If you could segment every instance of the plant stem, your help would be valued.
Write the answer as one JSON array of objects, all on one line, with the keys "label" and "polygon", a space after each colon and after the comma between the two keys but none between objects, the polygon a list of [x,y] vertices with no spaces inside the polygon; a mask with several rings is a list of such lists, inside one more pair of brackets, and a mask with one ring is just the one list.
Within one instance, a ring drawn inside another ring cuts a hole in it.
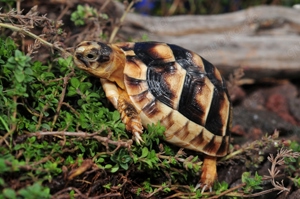
[{"label": "plant stem", "polygon": [[112,43],[117,33],[121,26],[121,25],[125,19],[127,15],[132,7],[134,5],[135,1],[131,1],[129,5],[127,7],[125,11],[120,19],[120,21],[118,25],[114,27],[114,28],[111,34],[109,41],[109,43]]},{"label": "plant stem", "polygon": [[10,24],[4,23],[0,23],[0,27],[7,28],[12,30],[16,32],[19,32],[26,35],[39,41],[44,45],[54,49],[58,50],[63,53],[67,55],[68,56],[72,55],[71,54],[62,48],[61,48],[50,43],[36,35],[24,29]]}]

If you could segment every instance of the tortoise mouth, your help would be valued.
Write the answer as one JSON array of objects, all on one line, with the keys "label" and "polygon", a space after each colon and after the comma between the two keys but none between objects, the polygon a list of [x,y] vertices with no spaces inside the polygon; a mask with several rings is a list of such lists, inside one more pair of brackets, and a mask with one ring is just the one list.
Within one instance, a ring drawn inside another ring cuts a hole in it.
[{"label": "tortoise mouth", "polygon": [[77,53],[76,56],[77,60],[84,65],[85,65],[86,68],[89,68],[90,67],[90,63],[86,60],[84,58],[82,55],[82,54]]}]

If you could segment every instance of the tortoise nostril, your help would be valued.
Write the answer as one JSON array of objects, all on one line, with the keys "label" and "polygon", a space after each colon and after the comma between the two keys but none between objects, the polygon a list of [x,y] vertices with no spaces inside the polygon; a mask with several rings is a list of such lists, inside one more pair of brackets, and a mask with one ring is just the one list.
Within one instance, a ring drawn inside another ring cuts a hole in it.
[{"label": "tortoise nostril", "polygon": [[83,57],[81,53],[78,53],[75,55],[78,60],[84,64],[87,68],[90,67],[89,61],[88,63]]},{"label": "tortoise nostril", "polygon": [[78,53],[76,53],[76,58],[80,60],[84,59],[83,58],[82,54]]}]

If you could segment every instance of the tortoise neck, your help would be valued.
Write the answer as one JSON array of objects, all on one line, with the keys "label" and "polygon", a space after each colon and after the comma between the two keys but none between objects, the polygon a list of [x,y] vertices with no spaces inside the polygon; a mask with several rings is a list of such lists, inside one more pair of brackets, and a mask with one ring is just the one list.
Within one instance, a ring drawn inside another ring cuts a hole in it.
[{"label": "tortoise neck", "polygon": [[120,87],[120,88],[125,89],[124,80],[124,70],[126,59],[126,57],[124,53],[121,49],[114,45],[109,45],[112,49],[112,57],[111,55],[112,61],[111,63],[112,67],[109,75],[107,78],[109,81],[114,82]]}]

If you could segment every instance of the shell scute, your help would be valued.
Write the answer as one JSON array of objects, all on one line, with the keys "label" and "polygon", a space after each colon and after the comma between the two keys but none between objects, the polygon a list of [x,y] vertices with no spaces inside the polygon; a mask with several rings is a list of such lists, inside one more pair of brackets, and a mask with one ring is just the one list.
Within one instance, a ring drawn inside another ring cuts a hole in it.
[{"label": "shell scute", "polygon": [[163,43],[147,42],[141,42],[136,44],[134,48],[134,51],[137,55],[139,57],[149,66],[152,64],[154,65],[158,65],[163,63],[174,62],[175,60],[174,56],[172,51],[167,44]]},{"label": "shell scute", "polygon": [[140,80],[146,80],[147,76],[146,78],[147,71],[147,67],[141,60],[137,59],[134,57],[130,58],[127,58],[126,65],[126,67],[124,69],[124,75],[126,75],[133,78]]},{"label": "shell scute", "polygon": [[206,143],[204,143],[205,140],[203,136],[203,131],[204,130],[200,131],[198,135],[193,138],[190,142],[190,144],[195,146],[199,146],[203,145],[203,142],[205,146]]},{"label": "shell scute", "polygon": [[211,100],[213,93],[214,87],[210,81],[206,78],[202,79],[195,79],[189,78],[187,75],[186,79],[186,83],[184,86],[185,90],[184,88],[182,95],[179,108],[179,112],[186,116],[191,120],[199,124],[206,124],[207,115],[211,106]]},{"label": "shell scute", "polygon": [[[174,63],[171,70],[169,70],[169,67],[163,67],[163,69],[160,68],[162,67],[150,67],[148,70],[147,81],[149,85],[150,90],[157,99],[170,107],[174,109],[177,109],[180,101],[182,88],[184,83],[186,72],[186,71],[182,69],[179,64],[175,63]],[[176,82],[176,84],[173,83]]]},{"label": "shell scute", "polygon": [[124,75],[124,81],[128,88],[129,87],[131,88],[129,89],[128,89],[128,93],[130,96],[133,95],[137,95],[144,92],[149,89],[148,86],[147,81],[145,80],[141,80],[133,78],[130,77],[126,75],[125,77]]},{"label": "shell scute", "polygon": [[144,107],[141,112],[140,115],[141,116],[143,125],[147,126],[147,124],[152,124],[154,120],[155,121],[161,121],[169,115],[171,111],[173,111],[172,109],[161,102],[157,100],[153,100],[155,101],[152,101],[145,106]]},{"label": "shell scute", "polygon": [[130,98],[137,108],[138,110],[142,110],[143,109],[149,104],[155,100],[155,97],[147,90],[145,91],[135,95],[131,95]]}]

